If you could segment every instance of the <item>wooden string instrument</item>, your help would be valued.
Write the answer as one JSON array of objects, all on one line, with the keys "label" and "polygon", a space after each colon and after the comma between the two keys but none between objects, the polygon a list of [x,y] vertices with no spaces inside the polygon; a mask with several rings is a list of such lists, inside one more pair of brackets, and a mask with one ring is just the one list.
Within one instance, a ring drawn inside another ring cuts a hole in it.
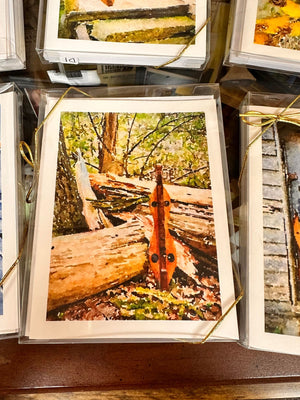
[{"label": "wooden string instrument", "polygon": [[168,290],[170,281],[176,267],[176,252],[174,240],[169,231],[168,224],[170,216],[171,199],[163,185],[162,178],[162,165],[156,165],[156,186],[150,197],[150,211],[153,217],[154,223],[153,233],[150,241],[149,254],[150,265],[156,280],[161,290]]},{"label": "wooden string instrument", "polygon": [[114,4],[114,0],[101,0],[102,2],[108,6],[112,6]]}]

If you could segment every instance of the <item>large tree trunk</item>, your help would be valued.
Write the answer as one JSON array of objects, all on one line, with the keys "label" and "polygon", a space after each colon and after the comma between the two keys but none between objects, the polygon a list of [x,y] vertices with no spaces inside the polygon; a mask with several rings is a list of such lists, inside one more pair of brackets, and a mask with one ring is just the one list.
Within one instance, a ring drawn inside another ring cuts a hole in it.
[{"label": "large tree trunk", "polygon": [[106,172],[111,172],[119,174],[121,172],[117,169],[121,167],[115,159],[115,151],[117,135],[118,125],[118,113],[105,113],[104,118],[103,126],[102,147],[101,151],[99,153],[99,172],[105,173]]},{"label": "large tree trunk", "polygon": [[[211,189],[197,189],[168,184],[164,185],[171,198],[172,204],[170,212],[169,228],[185,243],[212,257],[216,258],[215,228]],[[153,192],[156,182],[114,176],[109,174],[90,174],[91,185],[95,193],[107,198],[112,196],[139,197],[148,196]],[[146,215],[150,213],[148,202],[146,201],[135,208],[134,212]],[[116,212],[115,216],[118,216]]]},{"label": "large tree trunk", "polygon": [[78,191],[76,182],[71,170],[69,159],[67,154],[62,125],[60,128],[58,153],[57,170],[56,182],[55,201],[53,229],[53,236],[62,235],[80,232],[89,230],[82,212],[83,206]]},{"label": "large tree trunk", "polygon": [[124,282],[143,272],[147,259],[147,246],[142,223],[137,220],[132,219],[126,223],[117,227],[71,235],[54,237],[52,243],[48,303],[48,311],[67,304],[72,303]]}]

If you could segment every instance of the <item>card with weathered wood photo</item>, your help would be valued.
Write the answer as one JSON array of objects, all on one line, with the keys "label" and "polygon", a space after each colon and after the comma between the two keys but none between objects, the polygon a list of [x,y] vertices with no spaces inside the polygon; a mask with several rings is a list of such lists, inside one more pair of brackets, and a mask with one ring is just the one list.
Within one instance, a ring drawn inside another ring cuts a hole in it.
[{"label": "card with weathered wood photo", "polygon": [[[216,101],[196,98],[102,100],[85,98],[62,100],[46,123],[44,131],[33,245],[33,255],[27,335],[31,339],[129,338],[166,339],[183,338],[194,339],[203,337],[234,301],[233,279],[226,207],[226,196],[222,171],[222,161]],[[235,310],[228,320],[224,321],[216,333],[215,338],[237,339]],[[54,104],[50,98],[48,104]]]},{"label": "card with weathered wood photo", "polygon": [[84,0],[52,0],[44,3],[46,14],[45,27],[41,28],[43,39],[39,46],[41,56],[50,61],[56,59],[66,63],[70,62],[79,63],[95,60],[99,63],[106,63],[111,62],[121,64],[142,65],[158,65],[170,60],[176,56],[183,47],[189,43],[189,47],[182,55],[181,60],[175,60],[172,66],[181,66],[185,63],[198,63],[199,68],[207,58],[207,26],[193,39],[198,29],[205,23],[207,16],[207,0],[155,0],[150,3],[146,0]]},{"label": "card with weathered wood photo", "polygon": [[[300,156],[300,131],[298,127],[290,124],[280,124],[271,126],[250,148],[246,171],[242,186],[242,232],[241,241],[248,244],[249,248],[242,251],[242,262],[246,269],[246,299],[248,303],[248,329],[246,333],[248,345],[255,348],[290,353],[299,355],[300,317],[300,266],[299,261],[300,243],[299,230],[300,200],[299,196]],[[247,129],[245,143],[259,133],[260,128],[250,125]],[[252,106],[250,109],[269,114],[278,113],[278,108]],[[293,113],[298,110],[293,109]]]}]

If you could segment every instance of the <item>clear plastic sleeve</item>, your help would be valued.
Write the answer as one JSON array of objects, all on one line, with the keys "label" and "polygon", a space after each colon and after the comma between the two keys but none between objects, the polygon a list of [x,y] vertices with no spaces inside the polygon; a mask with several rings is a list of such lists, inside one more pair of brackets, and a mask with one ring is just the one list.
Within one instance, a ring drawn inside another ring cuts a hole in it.
[{"label": "clear plastic sleeve", "polygon": [[[235,249],[232,240],[233,225],[219,93],[218,85],[177,85],[112,88],[90,88],[81,92],[77,89],[43,91],[39,118],[40,128],[37,134],[39,152],[36,158],[36,173],[34,181],[34,199],[28,244],[21,335],[20,342],[53,343],[79,342],[202,341],[207,334],[210,341],[230,341],[238,339],[236,310],[230,308],[235,301],[233,268]],[[68,170],[69,178],[62,177]],[[222,315],[227,315],[219,325]],[[71,190],[75,196],[71,201]]]},{"label": "clear plastic sleeve", "polygon": [[[300,142],[299,127],[294,124],[299,122],[300,103],[298,99],[294,104],[295,96],[271,93],[248,93],[241,107],[241,114],[246,116],[247,124],[241,120],[241,153],[242,173],[241,177],[240,236],[240,258],[242,279],[245,289],[245,296],[242,302],[240,325],[241,341],[246,347],[263,350],[295,354],[299,355],[300,326],[299,311],[300,300],[299,271],[299,231],[296,226],[299,222],[299,166]],[[279,119],[284,114],[286,119]],[[274,123],[278,117],[278,124]]]},{"label": "clear plastic sleeve", "polygon": [[[209,24],[202,29],[195,37],[194,43],[188,44],[193,37],[205,23],[210,13],[210,5],[209,0],[185,0],[181,2],[164,0],[154,5],[144,0],[135,6],[115,0],[109,5],[104,1],[95,2],[79,0],[79,12],[72,3],[68,3],[64,9],[61,0],[40,0],[39,20],[37,40],[37,51],[43,62],[70,64],[119,64],[159,66],[173,60],[169,67],[198,68],[204,69],[209,55]],[[175,58],[187,44],[188,47],[178,59]]]},{"label": "clear plastic sleeve", "polygon": [[23,210],[24,204],[22,180],[22,175],[20,165],[19,143],[21,132],[21,108],[22,96],[14,84],[0,84],[0,105],[1,165],[1,236],[1,252],[0,263],[1,279],[6,277],[0,290],[0,337],[4,338],[8,336],[17,335],[18,331],[19,321],[18,315],[19,311],[18,305],[20,301],[18,283],[18,263],[12,270],[11,268],[18,258],[23,234],[23,222],[24,214]]},{"label": "clear plastic sleeve", "polygon": [[228,38],[227,53],[225,59],[225,65],[238,65],[273,71],[283,71],[290,73],[298,74],[300,62],[300,44],[299,37],[295,29],[295,14],[300,13],[300,6],[295,0],[291,0],[290,4],[270,1],[268,5],[264,0],[236,0],[232,2],[231,16],[228,33]]},{"label": "clear plastic sleeve", "polygon": [[0,3],[1,12],[0,19],[0,72],[3,71],[25,69],[25,48],[24,29],[23,8],[23,4],[22,0],[1,0]]}]

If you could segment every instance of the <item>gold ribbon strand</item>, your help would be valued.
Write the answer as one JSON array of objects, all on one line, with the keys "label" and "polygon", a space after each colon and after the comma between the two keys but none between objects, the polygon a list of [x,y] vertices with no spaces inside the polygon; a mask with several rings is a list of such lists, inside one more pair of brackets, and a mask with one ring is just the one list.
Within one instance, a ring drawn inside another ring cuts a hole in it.
[{"label": "gold ribbon strand", "polygon": [[27,237],[28,231],[28,224],[26,224],[24,230],[21,244],[18,256],[14,262],[7,271],[4,275],[0,281],[0,287],[4,288],[3,287],[4,283],[5,283],[11,274],[14,270],[16,266],[19,262],[21,258],[25,245]]},{"label": "gold ribbon strand", "polygon": [[209,16],[206,20],[200,27],[194,35],[188,42],[180,51],[177,56],[162,64],[153,68],[158,69],[159,69],[164,67],[178,60],[183,54],[192,44],[193,42],[204,28],[205,28],[210,21],[211,20],[211,16]]},{"label": "gold ribbon strand", "polygon": [[[256,127],[260,127],[264,128],[251,140],[247,146],[244,154],[240,173],[238,181],[239,188],[240,187],[241,181],[245,168],[251,146],[269,129],[275,124],[279,122],[287,123],[295,125],[300,127],[300,112],[287,112],[300,98],[299,94],[291,103],[278,114],[269,114],[254,110],[239,114],[243,122],[248,125]],[[256,118],[260,122],[253,121],[249,121],[249,118]]]},{"label": "gold ribbon strand", "polygon": [[244,296],[244,291],[240,278],[239,273],[236,268],[235,263],[234,263],[232,269],[233,267],[233,274],[239,290],[239,294],[235,300],[221,317],[200,343],[200,344],[204,344],[210,337],[220,325],[228,315],[237,305],[242,299]]},{"label": "gold ribbon strand", "polygon": [[206,335],[201,341],[191,341],[180,339],[176,340],[178,341],[195,345],[201,344],[205,344],[215,331],[221,324],[232,310],[234,309],[244,296],[244,290],[239,276],[239,272],[237,271],[235,263],[233,263],[233,267],[232,267],[235,280],[239,290],[239,294],[235,300],[226,311],[218,320]]},{"label": "gold ribbon strand", "polygon": [[[38,163],[38,134],[41,129],[57,107],[66,96],[73,90],[88,97],[92,97],[89,94],[75,87],[71,86],[64,92],[52,108],[44,119],[34,131],[34,154],[33,154],[29,145],[24,141],[20,141],[19,145],[19,149],[22,156],[26,163],[28,163],[32,168],[34,172],[34,176],[33,181],[26,195],[26,203],[31,203],[32,201],[30,197],[33,190],[34,180],[36,175]],[[19,262],[23,253],[25,246],[28,234],[28,228],[30,224],[26,223],[23,233],[21,244],[17,258],[4,275],[0,281],[0,287],[2,287],[10,276]]]}]

